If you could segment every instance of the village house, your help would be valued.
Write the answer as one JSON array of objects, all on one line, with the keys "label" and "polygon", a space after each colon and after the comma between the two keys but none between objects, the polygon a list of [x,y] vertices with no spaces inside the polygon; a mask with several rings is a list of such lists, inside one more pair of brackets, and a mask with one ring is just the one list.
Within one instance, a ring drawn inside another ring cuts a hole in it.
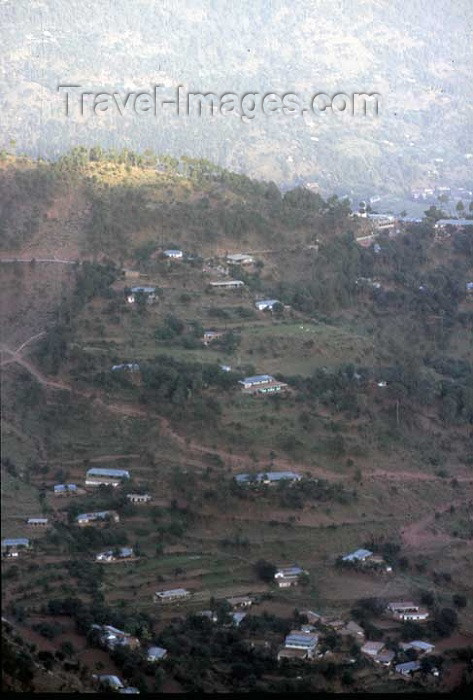
[{"label": "village house", "polygon": [[99,643],[103,646],[110,650],[120,647],[138,648],[140,644],[139,640],[132,635],[109,625],[102,625],[92,624],[91,629],[96,630],[98,635]]},{"label": "village house", "polygon": [[265,299],[267,300],[263,300],[257,301],[255,303],[255,307],[260,311],[268,311],[266,310],[272,311],[276,305],[280,305],[282,306],[281,302],[279,300],[271,299]]},{"label": "village house", "polygon": [[167,258],[172,259],[182,259],[183,257],[183,251],[179,249],[167,249],[163,251],[163,255]]},{"label": "village house", "polygon": [[217,331],[209,330],[204,332],[202,340],[205,346],[209,345],[210,343],[223,337],[225,333],[224,331]]},{"label": "village house", "polygon": [[301,575],[306,573],[301,567],[295,566],[290,567],[283,567],[278,569],[275,574],[274,578],[279,588],[287,588],[299,585],[299,579]]},{"label": "village house", "polygon": [[395,667],[395,671],[400,674],[404,676],[410,676],[414,673],[420,670],[421,666],[418,661],[411,661],[405,663],[397,664]]},{"label": "village house", "polygon": [[98,523],[102,524],[108,521],[114,522],[115,523],[119,522],[119,515],[114,511],[101,511],[97,512],[79,514],[75,519],[75,521],[80,527],[85,526],[92,525]]},{"label": "village house", "polygon": [[391,613],[394,619],[404,621],[424,621],[429,617],[429,613],[426,609],[422,608],[413,602],[411,601],[406,601],[402,602],[392,602],[387,605],[387,611]]},{"label": "village house", "polygon": [[30,526],[37,528],[42,528],[47,527],[49,522],[47,518],[37,518],[33,517],[27,519],[26,523]]},{"label": "village house", "polygon": [[227,264],[234,265],[247,265],[254,264],[254,259],[251,255],[240,253],[235,254],[231,254],[227,255],[226,260]]},{"label": "village house", "polygon": [[153,303],[157,298],[157,290],[155,286],[135,286],[130,288],[126,298],[128,303],[134,304],[139,294],[143,295],[147,303]]},{"label": "village house", "polygon": [[438,220],[435,224],[433,228],[442,230],[449,226],[456,227],[454,228],[460,229],[473,226],[473,219],[467,219],[463,218],[457,219],[452,219],[447,218]]},{"label": "village house", "polygon": [[245,286],[244,282],[240,280],[222,280],[218,281],[213,281],[209,283],[211,288],[220,289],[236,289],[241,288]]},{"label": "village house", "polygon": [[123,364],[114,365],[111,367],[111,371],[127,371],[134,372],[139,371],[140,367],[138,363],[121,363]]},{"label": "village house", "polygon": [[232,369],[230,365],[219,365],[220,369],[225,372],[230,372]]},{"label": "village house", "polygon": [[167,649],[157,646],[152,646],[147,649],[147,661],[152,663],[161,661],[166,658],[168,653]]},{"label": "village house", "polygon": [[218,617],[217,613],[211,610],[202,610],[197,613],[200,617],[204,617],[208,619],[210,621],[214,623],[218,622]]},{"label": "village house", "polygon": [[1,541],[1,546],[2,556],[6,558],[17,558],[22,550],[26,550],[30,548],[30,540],[27,538],[6,538]]},{"label": "village house", "polygon": [[132,548],[126,547],[121,547],[116,550],[109,550],[96,555],[96,561],[101,562],[108,562],[115,561],[132,558],[134,557],[134,552]]},{"label": "village house", "polygon": [[353,636],[356,640],[360,641],[364,640],[365,634],[364,629],[359,625],[353,621],[349,621],[340,631],[340,635],[345,636]]},{"label": "village house", "polygon": [[243,612],[237,612],[239,611],[231,613],[231,620],[232,620],[231,624],[234,626],[239,627],[239,626],[245,617],[246,617],[247,613]]},{"label": "village house", "polygon": [[63,495],[74,495],[78,493],[78,488],[76,484],[58,484],[53,486],[54,495],[60,496]]},{"label": "village house", "polygon": [[433,644],[423,641],[419,640],[415,640],[407,643],[401,643],[400,646],[403,651],[407,651],[412,649],[421,654],[428,654],[433,652],[435,648]]},{"label": "village house", "polygon": [[288,385],[286,383],[276,380],[270,375],[255,375],[257,376],[247,377],[239,381],[242,386],[242,392],[246,394],[267,394],[284,392],[288,389]]},{"label": "village house", "polygon": [[289,471],[273,472],[270,471],[266,472],[262,472],[255,474],[238,474],[234,476],[235,480],[239,485],[256,484],[270,485],[279,483],[281,481],[285,481],[292,482],[299,481],[303,478],[299,474]]},{"label": "village house", "polygon": [[179,588],[156,592],[154,595],[154,602],[163,603],[170,603],[187,599],[191,596],[191,592],[186,589]]},{"label": "village house", "polygon": [[372,551],[365,549],[359,549],[342,557],[342,562],[363,562],[374,555]]},{"label": "village house", "polygon": [[129,479],[130,475],[127,470],[102,468],[92,468],[87,471],[86,476],[85,485],[88,486],[111,485],[115,488],[122,483],[124,479]]},{"label": "village house", "polygon": [[152,498],[150,494],[141,494],[129,493],[131,494],[126,494],[126,497],[131,503],[136,504],[141,504],[151,502]]},{"label": "village house", "polygon": [[315,654],[319,639],[318,635],[310,632],[304,632],[300,630],[291,630],[284,640],[284,646],[285,650],[296,650],[303,653],[294,655],[281,654],[282,650],[278,653],[278,661],[282,658],[291,658],[314,659]]},{"label": "village house", "polygon": [[361,648],[362,653],[369,656],[373,658],[377,656],[384,648],[385,646],[384,642],[378,641],[367,641]]},{"label": "village house", "polygon": [[473,281],[468,281],[470,282],[466,282],[466,292],[469,294],[473,294]]},{"label": "village house", "polygon": [[120,694],[140,694],[140,692],[138,688],[130,686],[126,686],[126,687],[119,689],[118,692]]},{"label": "village house", "polygon": [[96,680],[97,684],[101,687],[112,691],[116,691],[125,687],[122,681],[117,675],[104,674],[99,675],[91,677]]},{"label": "village house", "polygon": [[230,604],[232,608],[236,608],[240,607],[245,608],[250,607],[254,603],[254,599],[249,596],[236,596],[225,599]]},{"label": "village house", "polygon": [[374,658],[375,663],[378,663],[385,666],[389,666],[394,659],[396,655],[394,651],[386,649],[377,654]]}]

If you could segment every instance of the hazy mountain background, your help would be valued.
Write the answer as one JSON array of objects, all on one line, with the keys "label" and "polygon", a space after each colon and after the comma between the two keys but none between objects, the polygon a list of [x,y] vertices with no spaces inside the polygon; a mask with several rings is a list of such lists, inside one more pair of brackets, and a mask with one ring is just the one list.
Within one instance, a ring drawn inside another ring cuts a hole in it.
[{"label": "hazy mountain background", "polygon": [[[208,158],[224,166],[282,184],[303,178],[320,184],[322,192],[403,194],[413,187],[435,184],[471,185],[473,162],[473,79],[473,5],[470,0],[407,0],[307,0],[287,1],[164,0],[1,0],[0,9],[2,32],[1,95],[2,145],[7,148],[13,139],[18,153],[51,158],[79,144],[164,152]],[[155,118],[111,115],[66,118],[57,86],[62,83],[80,83],[84,90],[145,90],[160,82],[172,88],[181,83],[187,90],[244,92],[293,91],[307,96],[317,91],[378,91],[382,98],[379,118],[323,116],[290,117],[258,115],[248,124],[235,117],[177,117],[169,111]]]}]

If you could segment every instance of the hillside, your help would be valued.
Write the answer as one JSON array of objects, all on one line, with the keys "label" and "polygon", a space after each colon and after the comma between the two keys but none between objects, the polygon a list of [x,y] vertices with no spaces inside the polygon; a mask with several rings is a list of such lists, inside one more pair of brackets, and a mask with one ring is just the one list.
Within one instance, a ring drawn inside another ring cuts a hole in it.
[{"label": "hillside", "polygon": [[[112,149],[124,145],[135,151],[153,150],[208,158],[227,168],[283,184],[302,178],[317,184],[324,195],[335,191],[357,197],[390,194],[404,199],[410,189],[435,184],[462,185],[471,190],[472,174],[471,48],[472,10],[469,0],[447,3],[433,0],[427,13],[421,0],[383,2],[368,0],[352,3],[305,0],[289,3],[244,2],[244,11],[228,2],[173,5],[142,0],[133,3],[117,0],[113,7],[113,22],[108,5],[84,0],[77,4],[56,0],[32,4],[5,0],[0,5],[4,33],[3,116],[3,149],[14,139],[19,150],[33,157],[56,158],[75,145],[97,143]],[[320,91],[329,95],[377,92],[380,96],[379,117],[312,111],[270,115],[252,110],[250,100],[235,114],[184,112],[178,117],[172,104],[144,114],[132,109],[133,98],[126,109],[93,110],[90,98],[82,115],[79,110],[80,92],[116,93],[124,100],[127,93],[152,92],[156,84],[161,99],[174,100],[178,84],[184,93],[235,93],[240,104],[245,93],[256,94],[256,100],[269,93],[297,95],[302,105],[310,105],[312,96]],[[58,85],[80,85],[71,92],[71,108],[66,118],[64,106],[65,92]],[[239,115],[250,114],[246,123]]]},{"label": "hillside", "polygon": [[[298,188],[281,195],[274,183],[255,181],[202,160],[77,148],[53,163],[4,156],[0,164],[1,275],[5,301],[2,307],[2,536],[31,538],[31,550],[3,560],[3,614],[12,624],[7,688],[89,689],[91,673],[116,673],[141,690],[186,691],[287,690],[393,692],[406,688],[404,680],[366,660],[353,640],[344,641],[326,627],[320,630],[321,645],[333,656],[308,666],[295,661],[278,666],[275,655],[286,633],[304,621],[303,610],[320,611],[326,618],[357,619],[370,639],[386,639],[399,652],[399,640],[432,638],[444,668],[439,679],[413,679],[413,689],[440,692],[459,686],[469,671],[467,650],[473,639],[472,561],[473,443],[473,299],[465,284],[473,279],[473,239],[468,231],[437,232],[432,217],[395,235],[379,234],[376,246],[362,247],[355,240],[367,224],[351,216],[346,202]],[[90,631],[91,624],[114,625],[137,637],[142,649],[152,642],[168,649],[170,655],[157,670],[147,664],[140,650],[105,650]],[[386,619],[382,605],[391,600],[422,600],[431,613],[427,624],[414,626]],[[341,567],[340,555],[367,546],[393,566],[388,575]],[[115,487],[85,485],[86,471],[93,467],[127,469],[131,478]],[[297,564],[308,574],[297,586],[279,589],[263,564],[278,566]],[[257,600],[240,626],[230,628],[225,598],[250,594]],[[234,476],[281,471],[297,472],[300,482],[240,485]],[[270,373],[280,395],[252,395],[242,390],[243,378]],[[80,528],[75,519],[80,513],[116,511],[120,521]],[[165,606],[152,601],[156,590],[190,589],[191,599]],[[97,553],[126,546],[134,549],[134,559],[97,563]],[[23,679],[11,672],[17,653],[29,656]],[[55,496],[54,484],[77,484],[78,495]],[[153,500],[138,506],[126,499],[128,493],[149,494]],[[254,262],[238,265],[226,259],[236,253],[250,254]],[[218,624],[194,615],[208,608],[218,611]],[[278,300],[271,312],[256,309],[256,300]],[[48,517],[47,528],[32,528],[27,517]],[[214,287],[212,282],[242,281],[238,288]],[[54,688],[45,685],[44,669],[54,670]],[[154,288],[152,296],[132,290],[134,286]],[[180,249],[182,258],[165,257],[167,249]],[[34,647],[23,649],[15,634]]]}]

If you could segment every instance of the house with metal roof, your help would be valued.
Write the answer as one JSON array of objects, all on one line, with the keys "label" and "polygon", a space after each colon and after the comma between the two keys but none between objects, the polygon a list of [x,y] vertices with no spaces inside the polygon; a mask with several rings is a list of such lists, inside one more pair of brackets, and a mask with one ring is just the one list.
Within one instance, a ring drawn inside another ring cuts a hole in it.
[{"label": "house with metal roof", "polygon": [[287,384],[276,379],[270,375],[257,375],[252,377],[247,377],[239,381],[243,388],[242,389],[243,393],[250,394],[270,394],[284,391],[288,388]]},{"label": "house with metal roof", "polygon": [[384,642],[378,641],[367,641],[361,648],[361,652],[371,657],[375,657],[383,650],[385,646]]},{"label": "house with metal roof", "polygon": [[147,303],[151,303],[157,299],[157,288],[154,286],[135,286],[130,288],[126,298],[128,303],[132,304],[136,302],[138,295],[143,295]]},{"label": "house with metal roof", "polygon": [[130,371],[132,372],[139,371],[140,367],[138,363],[121,363],[123,364],[114,365],[111,367],[111,371]]},{"label": "house with metal roof", "polygon": [[218,288],[225,289],[234,289],[241,288],[245,286],[244,282],[240,280],[221,280],[219,281],[213,281],[209,283],[210,287],[213,288],[220,289]]},{"label": "house with metal roof", "polygon": [[122,481],[130,478],[130,474],[127,470],[102,468],[92,468],[87,471],[86,475],[85,486],[111,485],[115,487],[122,483]]},{"label": "house with metal roof", "polygon": [[254,263],[254,259],[251,255],[242,253],[238,253],[236,254],[231,254],[227,255],[226,260],[227,264],[242,265],[248,265]]},{"label": "house with metal roof", "polygon": [[112,690],[116,690],[124,688],[124,685],[122,681],[119,677],[115,675],[106,674],[103,674],[96,676],[99,685],[108,688]]},{"label": "house with metal roof", "polygon": [[182,259],[183,257],[183,251],[179,249],[167,249],[163,251],[163,255],[168,258],[173,259]]},{"label": "house with metal roof", "polygon": [[395,671],[400,674],[406,676],[412,675],[416,671],[420,670],[421,664],[417,661],[411,661],[405,663],[397,664],[395,667]]},{"label": "house with metal roof", "polygon": [[278,483],[282,481],[286,481],[290,482],[299,481],[302,479],[301,475],[288,471],[275,472],[269,471],[267,472],[262,472],[255,474],[244,473],[235,475],[235,480],[239,485],[254,484],[262,484],[266,485]]},{"label": "house with metal roof", "polygon": [[304,632],[300,630],[292,630],[285,638],[284,643],[285,649],[296,649],[305,651],[307,655],[307,658],[313,658],[318,643],[319,637],[316,633]]},{"label": "house with metal roof", "polygon": [[412,649],[420,653],[430,653],[434,651],[435,647],[433,644],[420,640],[415,640],[410,642],[400,644],[401,649],[405,651]]},{"label": "house with metal roof", "polygon": [[37,527],[45,527],[47,526],[49,522],[48,518],[39,518],[31,517],[33,518],[28,518],[26,522],[28,526]]},{"label": "house with metal roof", "polygon": [[15,558],[19,556],[19,551],[30,548],[30,540],[27,538],[6,538],[1,541],[1,548],[2,556],[8,558]]},{"label": "house with metal roof", "polygon": [[274,307],[279,304],[281,304],[282,303],[278,300],[274,299],[265,299],[267,300],[262,300],[255,302],[255,307],[260,311],[267,311],[265,310],[273,311]]},{"label": "house with metal roof", "polygon": [[274,576],[275,581],[279,588],[288,588],[292,586],[297,586],[299,582],[299,578],[301,575],[306,573],[305,570],[298,566],[292,566],[290,567],[282,567],[277,570]]},{"label": "house with metal roof", "polygon": [[120,547],[117,551],[113,550],[109,550],[96,555],[96,561],[102,562],[106,562],[115,561],[132,558],[134,557],[134,552],[133,548],[127,547]]},{"label": "house with metal roof", "polygon": [[248,614],[244,612],[237,612],[239,611],[231,613],[232,625],[238,627],[246,616]]},{"label": "house with metal roof", "polygon": [[154,601],[162,603],[169,603],[186,599],[190,597],[191,593],[186,589],[179,588],[177,589],[172,589],[163,591],[159,591],[154,594]]},{"label": "house with metal roof", "polygon": [[473,219],[458,218],[460,219],[444,218],[446,219],[441,219],[436,222],[434,226],[435,229],[442,229],[448,226],[459,228],[469,227],[473,226]]},{"label": "house with metal roof", "polygon": [[105,522],[109,520],[113,522],[119,522],[119,515],[114,511],[101,511],[97,512],[79,514],[75,519],[75,522],[80,526],[85,526],[93,524],[98,522],[101,523]]},{"label": "house with metal roof", "polygon": [[137,504],[143,503],[147,503],[152,500],[152,496],[149,494],[141,494],[129,493],[131,494],[126,494],[126,498],[132,503]]},{"label": "house with metal roof", "polygon": [[254,599],[249,596],[236,596],[225,599],[233,608],[238,607],[250,607],[254,603]]},{"label": "house with metal roof", "polygon": [[152,646],[147,649],[147,661],[152,662],[158,662],[162,660],[167,657],[167,649],[157,646]]},{"label": "house with metal roof", "polygon": [[53,486],[53,491],[55,495],[63,495],[76,494],[78,490],[77,484],[58,484]]},{"label": "house with metal roof", "polygon": [[373,552],[369,550],[365,549],[358,549],[353,552],[346,555],[342,557],[342,561],[347,562],[361,562],[373,556]]}]

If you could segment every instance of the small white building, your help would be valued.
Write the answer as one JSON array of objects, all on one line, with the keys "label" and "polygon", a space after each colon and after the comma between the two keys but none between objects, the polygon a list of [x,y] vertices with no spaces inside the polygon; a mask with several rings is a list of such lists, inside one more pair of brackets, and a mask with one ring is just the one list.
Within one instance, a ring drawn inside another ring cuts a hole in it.
[{"label": "small white building", "polygon": [[124,480],[128,480],[130,478],[130,474],[127,470],[102,468],[92,468],[87,471],[86,475],[85,486],[112,485],[114,488],[121,484]]},{"label": "small white building", "polygon": [[141,504],[151,502],[152,498],[150,494],[141,494],[129,493],[131,494],[126,494],[126,498],[131,502],[135,504]]},{"label": "small white building", "polygon": [[254,263],[254,259],[251,255],[242,253],[235,254],[228,254],[226,260],[227,264],[240,265],[249,265]]},{"label": "small white building", "polygon": [[37,518],[33,517],[27,519],[27,525],[40,528],[48,526],[49,521],[48,518]]},{"label": "small white building", "polygon": [[378,641],[367,641],[361,648],[361,652],[371,657],[375,657],[383,650],[385,646],[384,642]]},{"label": "small white building", "polygon": [[255,302],[255,307],[260,311],[268,311],[266,310],[272,311],[276,305],[282,305],[280,301],[275,299],[265,299],[267,300],[262,300]]},{"label": "small white building", "polygon": [[190,590],[179,588],[181,589],[173,589],[162,591],[156,592],[154,595],[154,602],[165,603],[170,603],[187,599],[191,596]]},{"label": "small white building", "polygon": [[219,281],[213,281],[209,283],[211,288],[220,289],[234,289],[241,288],[245,286],[244,282],[240,280],[223,280]]},{"label": "small white building", "polygon": [[168,249],[163,251],[163,255],[167,258],[174,259],[182,259],[183,257],[183,251],[179,249]]},{"label": "small white building", "polygon": [[147,651],[147,662],[157,662],[161,661],[166,658],[168,653],[166,649],[158,646],[150,646]]}]

